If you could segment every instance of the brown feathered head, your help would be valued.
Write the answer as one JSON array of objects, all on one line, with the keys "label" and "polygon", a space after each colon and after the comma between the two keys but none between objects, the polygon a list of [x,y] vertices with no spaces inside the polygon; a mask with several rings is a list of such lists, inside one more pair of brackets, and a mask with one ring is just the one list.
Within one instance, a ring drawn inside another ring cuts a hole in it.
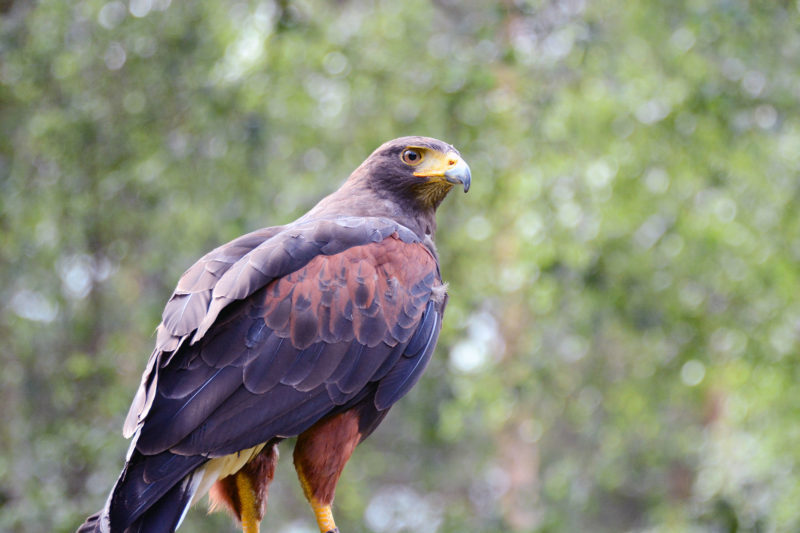
[{"label": "brown feathered head", "polygon": [[374,190],[405,197],[419,203],[421,207],[435,209],[456,183],[462,185],[465,192],[469,189],[471,181],[470,168],[455,148],[444,142],[433,138],[416,136],[408,136],[399,138],[386,142],[374,151],[353,175],[362,174],[361,169],[369,175],[369,186]]},{"label": "brown feathered head", "polygon": [[471,181],[470,168],[454,147],[442,141],[430,137],[410,136],[388,141],[378,148],[356,169],[339,189],[321,201],[300,220],[346,214],[351,216],[374,217],[385,217],[397,221],[421,236],[434,234],[436,227],[435,212],[439,205],[454,185],[462,185],[465,192],[469,189]]}]

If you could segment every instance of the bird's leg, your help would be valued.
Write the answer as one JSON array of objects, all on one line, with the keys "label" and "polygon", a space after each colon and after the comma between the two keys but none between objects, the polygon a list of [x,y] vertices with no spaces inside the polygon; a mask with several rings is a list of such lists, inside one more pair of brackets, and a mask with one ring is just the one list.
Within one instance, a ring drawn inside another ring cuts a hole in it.
[{"label": "bird's leg", "polygon": [[300,435],[294,450],[294,463],[305,495],[314,511],[319,529],[321,533],[339,533],[333,518],[331,507],[334,497],[336,484],[346,463],[362,436],[359,430],[358,414],[354,411],[348,411],[338,415],[322,420]]},{"label": "bird's leg", "polygon": [[257,495],[251,479],[247,472],[243,469],[235,474],[235,481],[240,507],[240,516],[243,533],[259,533],[260,523],[263,513],[259,511],[257,503]]},{"label": "bird's leg", "polygon": [[305,475],[302,467],[296,464],[296,468],[304,493],[314,512],[317,523],[321,533],[340,533],[335,524],[330,503],[323,503],[313,495],[313,491],[306,475]]},{"label": "bird's leg", "polygon": [[240,470],[218,481],[212,488],[209,494],[212,505],[212,511],[216,508],[227,508],[240,522],[244,533],[259,533],[260,523],[265,513],[268,493],[268,487],[273,478],[278,457],[277,445],[268,443],[261,452],[243,466]]}]

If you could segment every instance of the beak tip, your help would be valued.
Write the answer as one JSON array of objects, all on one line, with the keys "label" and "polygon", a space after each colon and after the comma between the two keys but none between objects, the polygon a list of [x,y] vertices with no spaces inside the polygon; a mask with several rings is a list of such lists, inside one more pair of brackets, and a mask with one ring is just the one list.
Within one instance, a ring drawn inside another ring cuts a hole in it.
[{"label": "beak tip", "polygon": [[471,171],[469,166],[463,159],[459,161],[458,165],[444,174],[448,181],[452,183],[461,183],[465,194],[469,191],[471,183]]}]

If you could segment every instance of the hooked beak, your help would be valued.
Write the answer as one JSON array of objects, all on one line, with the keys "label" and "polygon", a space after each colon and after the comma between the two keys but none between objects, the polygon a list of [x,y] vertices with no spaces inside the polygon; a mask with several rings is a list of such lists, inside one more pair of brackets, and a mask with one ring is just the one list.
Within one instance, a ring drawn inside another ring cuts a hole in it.
[{"label": "hooked beak", "polygon": [[456,184],[462,184],[465,194],[469,190],[471,182],[471,173],[469,165],[462,159],[460,157],[457,164],[443,173],[444,177],[449,183]]},{"label": "hooked beak", "polygon": [[462,184],[465,193],[469,190],[471,182],[471,173],[469,165],[455,152],[449,152],[446,154],[435,154],[430,161],[424,161],[419,170],[413,174],[418,177],[434,178],[434,181],[445,182],[452,184]]}]

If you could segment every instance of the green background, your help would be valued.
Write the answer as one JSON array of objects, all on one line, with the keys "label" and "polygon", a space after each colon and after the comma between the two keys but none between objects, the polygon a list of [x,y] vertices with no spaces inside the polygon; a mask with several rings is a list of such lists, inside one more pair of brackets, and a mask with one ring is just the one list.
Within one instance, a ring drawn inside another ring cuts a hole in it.
[{"label": "green background", "polygon": [[[458,147],[474,171],[470,194],[452,194],[440,208],[438,242],[451,297],[439,347],[426,376],[353,457],[340,484],[334,509],[341,531],[488,532],[713,532],[800,531],[800,365],[797,358],[800,332],[800,4],[794,1],[699,0],[423,1],[121,1],[1,0],[0,30],[0,531],[72,531],[86,515],[102,507],[128,447],[119,430],[152,345],[161,310],[180,273],[204,252],[243,233],[296,218],[339,184],[379,143],[413,133],[441,138]],[[316,530],[293,473],[289,442],[285,444],[263,531],[302,533]],[[181,532],[235,531],[225,515],[206,516],[202,505],[191,511]]]}]

